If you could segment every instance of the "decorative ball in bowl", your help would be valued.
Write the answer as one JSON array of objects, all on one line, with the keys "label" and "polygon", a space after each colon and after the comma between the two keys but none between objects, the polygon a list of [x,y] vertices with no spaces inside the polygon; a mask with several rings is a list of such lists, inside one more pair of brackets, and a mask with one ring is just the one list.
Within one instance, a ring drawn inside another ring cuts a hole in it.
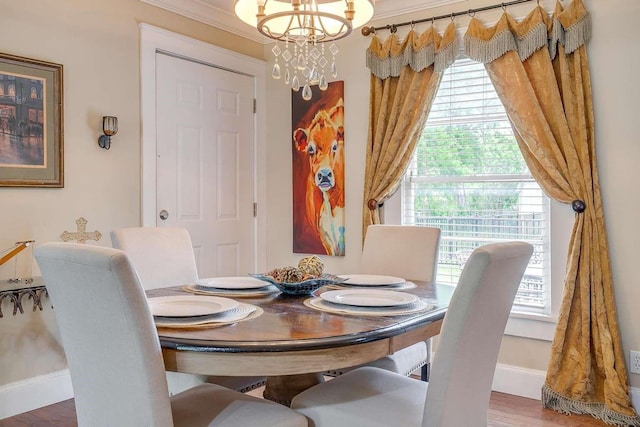
[{"label": "decorative ball in bowl", "polygon": [[316,277],[307,278],[296,282],[290,281],[282,281],[278,280],[273,276],[268,273],[266,274],[251,274],[251,276],[261,280],[263,280],[276,286],[282,293],[292,295],[308,295],[310,294],[319,288],[326,285],[343,283],[346,279],[326,273]]}]

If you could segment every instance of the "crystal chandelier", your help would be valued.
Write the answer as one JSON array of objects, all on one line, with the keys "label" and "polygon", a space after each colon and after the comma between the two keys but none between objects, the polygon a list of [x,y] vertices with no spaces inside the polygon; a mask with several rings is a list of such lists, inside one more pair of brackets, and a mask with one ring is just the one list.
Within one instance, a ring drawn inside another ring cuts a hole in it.
[{"label": "crystal chandelier", "polygon": [[[352,30],[367,23],[373,15],[375,0],[235,0],[235,13],[244,22],[257,28],[260,33],[277,41],[272,50],[275,60],[272,70],[272,77],[276,79],[283,78],[285,84],[289,85],[297,92],[302,86],[302,98],[309,101],[312,96],[311,85],[318,85],[320,90],[328,89],[327,71],[333,79],[337,77],[336,55],[339,49],[333,42],[350,34]],[[331,44],[325,49],[327,43]]]}]

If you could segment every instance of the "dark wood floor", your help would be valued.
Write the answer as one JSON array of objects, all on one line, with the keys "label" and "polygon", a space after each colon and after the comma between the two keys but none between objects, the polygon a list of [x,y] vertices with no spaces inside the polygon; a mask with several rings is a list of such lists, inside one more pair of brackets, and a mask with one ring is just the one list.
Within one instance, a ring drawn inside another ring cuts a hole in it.
[{"label": "dark wood floor", "polygon": [[[608,427],[605,423],[586,416],[580,416],[576,415],[566,416],[550,410],[542,408],[539,401],[493,392],[491,400],[488,421],[488,427],[545,427],[568,426],[595,427]],[[43,427],[47,426],[76,427],[74,400],[68,400],[0,421],[0,427]]]}]

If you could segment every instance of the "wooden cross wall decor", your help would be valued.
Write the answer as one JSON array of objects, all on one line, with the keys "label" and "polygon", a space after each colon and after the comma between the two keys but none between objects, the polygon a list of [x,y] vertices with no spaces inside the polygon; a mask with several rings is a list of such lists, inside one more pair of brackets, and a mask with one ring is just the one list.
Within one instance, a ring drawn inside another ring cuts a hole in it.
[{"label": "wooden cross wall decor", "polygon": [[86,228],[87,220],[81,217],[75,221],[77,225],[77,232],[72,232],[64,231],[60,237],[64,242],[69,242],[67,241],[74,240],[83,244],[88,240],[93,240],[98,241],[103,236],[98,230],[91,232],[86,232]]}]

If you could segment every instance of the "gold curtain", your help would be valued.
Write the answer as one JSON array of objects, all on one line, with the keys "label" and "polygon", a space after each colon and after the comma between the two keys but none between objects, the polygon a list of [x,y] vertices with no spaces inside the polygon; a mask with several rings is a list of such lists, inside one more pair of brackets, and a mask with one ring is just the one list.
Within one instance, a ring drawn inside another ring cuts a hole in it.
[{"label": "gold curtain", "polygon": [[562,302],[545,384],[542,391],[543,405],[565,413],[589,414],[610,424],[640,426],[640,420],[630,403],[628,378],[618,325],[602,203],[595,155],[594,120],[589,67],[585,44],[590,35],[590,17],[581,0],[575,0],[564,11],[559,2],[551,19],[543,9],[538,7],[519,23],[505,13],[493,28],[486,28],[476,19],[471,20],[465,39],[465,49],[468,56],[485,64],[488,73],[506,109],[519,145],[532,174],[547,194],[555,200],[572,205],[576,215],[570,243]]},{"label": "gold curtain", "polygon": [[396,191],[406,170],[429,112],[443,72],[455,60],[456,48],[456,38],[455,27],[452,22],[441,37],[433,26],[420,35],[411,30],[403,41],[399,41],[394,33],[383,43],[375,36],[367,51],[367,66],[371,71],[369,125],[365,172],[363,218],[363,240],[368,226],[380,222],[379,207]]}]

